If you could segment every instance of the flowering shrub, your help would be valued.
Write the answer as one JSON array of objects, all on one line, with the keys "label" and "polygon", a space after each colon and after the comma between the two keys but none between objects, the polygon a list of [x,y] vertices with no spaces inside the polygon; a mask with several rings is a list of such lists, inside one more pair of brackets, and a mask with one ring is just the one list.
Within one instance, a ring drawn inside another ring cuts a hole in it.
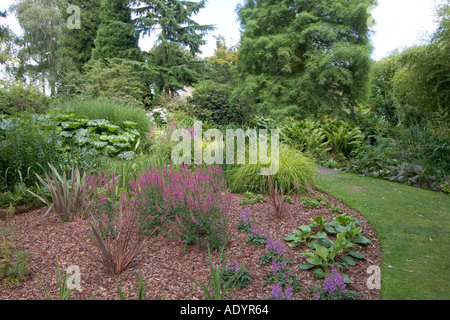
[{"label": "flowering shrub", "polygon": [[185,165],[176,168],[171,166],[159,168],[153,167],[137,178],[131,181],[130,192],[141,204],[140,223],[143,232],[157,228],[162,234],[177,237],[178,241],[186,244],[199,243],[205,245],[209,245],[212,249],[216,250],[225,245],[227,241],[225,213],[230,209],[231,195],[226,190],[220,167],[200,167],[192,169]]},{"label": "flowering shrub", "polygon": [[264,284],[280,284],[284,290],[290,287],[293,289],[293,293],[303,289],[302,284],[298,280],[296,275],[290,269],[286,261],[279,263],[273,259],[272,264],[272,270],[266,275],[267,279]]},{"label": "flowering shrub", "polygon": [[258,228],[254,225],[251,225],[251,230],[249,235],[246,240],[247,243],[253,244],[257,246],[260,246],[267,243],[267,231],[266,231],[263,229],[256,229]]},{"label": "flowering shrub", "polygon": [[273,239],[269,238],[268,240],[267,238],[267,243],[266,247],[267,251],[260,258],[260,264],[264,265],[270,262],[275,261],[278,263],[283,263],[281,262],[288,260],[283,256],[284,246],[283,242],[279,241],[273,241]]},{"label": "flowering shrub", "polygon": [[96,176],[94,175],[86,177],[86,182],[83,191],[86,195],[87,202],[84,205],[89,207],[91,216],[97,223],[102,238],[108,238],[112,239],[116,236],[114,230],[117,216],[117,212],[119,208],[120,195],[124,191],[119,188],[120,184],[120,179],[113,174],[110,177],[107,173],[103,174],[101,173]]},{"label": "flowering shrub", "polygon": [[252,274],[244,267],[240,265],[235,261],[231,262],[228,262],[225,267],[222,277],[225,282],[236,282],[233,284],[237,287],[247,287],[248,283],[251,279]]},{"label": "flowering shrub", "polygon": [[321,291],[315,293],[314,298],[316,300],[352,300],[357,298],[359,294],[357,292],[346,290],[346,284],[344,279],[342,275],[338,272],[336,268],[332,268],[330,278],[329,276],[325,277],[323,288]]},{"label": "flowering shrub", "polygon": [[248,234],[250,234],[252,229],[252,221],[250,215],[250,209],[246,207],[245,212],[242,210],[241,209],[240,215],[241,219],[239,222],[237,227],[239,231]]},{"label": "flowering shrub", "polygon": [[281,285],[282,284],[276,283],[272,286],[272,294],[271,298],[275,300],[292,300],[293,298],[293,289],[291,286],[287,286],[286,289],[283,290],[283,289]]}]

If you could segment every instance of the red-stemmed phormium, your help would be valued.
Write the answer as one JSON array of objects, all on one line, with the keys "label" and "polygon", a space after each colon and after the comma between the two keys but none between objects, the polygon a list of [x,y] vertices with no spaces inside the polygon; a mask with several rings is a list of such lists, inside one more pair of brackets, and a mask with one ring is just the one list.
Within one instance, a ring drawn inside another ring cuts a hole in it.
[{"label": "red-stemmed phormium", "polygon": [[86,236],[92,240],[94,248],[90,248],[82,238],[82,234],[79,233],[73,237],[95,260],[101,264],[107,272],[113,275],[118,275],[129,267],[135,259],[141,250],[144,243],[150,237],[152,233],[144,236],[138,232],[137,215],[139,205],[134,198],[122,193],[119,201],[118,208],[113,219],[107,222],[111,233],[105,238],[103,221],[99,220],[92,214],[88,222],[90,229]]}]

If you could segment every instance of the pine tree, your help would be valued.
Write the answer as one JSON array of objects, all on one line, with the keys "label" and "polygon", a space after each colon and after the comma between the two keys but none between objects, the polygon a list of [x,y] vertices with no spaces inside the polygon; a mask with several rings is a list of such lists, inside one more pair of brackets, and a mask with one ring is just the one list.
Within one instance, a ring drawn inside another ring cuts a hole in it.
[{"label": "pine tree", "polygon": [[239,97],[250,99],[262,111],[299,116],[305,113],[350,110],[367,97],[371,47],[369,43],[368,8],[375,0],[246,0],[237,10],[239,15],[242,31],[238,67],[243,83],[236,92]]},{"label": "pine tree", "polygon": [[162,89],[166,97],[171,93],[170,82],[175,82],[169,80],[168,75],[177,73],[173,69],[180,69],[180,65],[171,65],[171,60],[175,61],[178,59],[170,59],[171,54],[180,55],[179,47],[170,43],[177,43],[184,47],[188,48],[192,56],[201,52],[200,47],[206,43],[203,38],[207,32],[214,28],[209,25],[200,25],[190,17],[196,14],[205,6],[205,0],[199,2],[174,0],[157,0],[155,1],[146,0],[139,1],[139,5],[135,10],[138,16],[135,23],[143,34],[151,35],[156,30],[160,30],[158,37],[160,50],[154,52],[160,54],[160,61]]}]

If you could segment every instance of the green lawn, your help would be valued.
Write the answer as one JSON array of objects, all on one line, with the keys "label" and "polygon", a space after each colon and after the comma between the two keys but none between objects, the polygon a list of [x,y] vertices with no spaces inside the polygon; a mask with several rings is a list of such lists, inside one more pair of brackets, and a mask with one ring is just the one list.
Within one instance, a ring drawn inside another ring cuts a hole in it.
[{"label": "green lawn", "polygon": [[385,300],[450,300],[450,196],[386,181],[347,173],[338,174],[321,175],[319,179],[320,189],[356,210],[366,217],[372,224],[378,235],[381,243],[383,256],[381,297]]}]

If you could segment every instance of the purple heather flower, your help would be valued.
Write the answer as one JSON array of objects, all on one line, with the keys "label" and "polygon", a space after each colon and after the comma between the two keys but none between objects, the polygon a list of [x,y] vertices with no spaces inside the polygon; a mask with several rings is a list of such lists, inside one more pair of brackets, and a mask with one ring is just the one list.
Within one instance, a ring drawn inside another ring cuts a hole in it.
[{"label": "purple heather flower", "polygon": [[232,262],[234,263],[230,263],[228,262],[225,269],[226,272],[232,272],[236,274],[239,272],[240,268],[239,264],[235,261]]},{"label": "purple heather flower", "polygon": [[272,237],[271,239],[270,237],[267,241],[266,249],[269,251],[274,251],[276,252],[278,256],[282,256],[284,248],[284,244],[280,241],[273,241]]},{"label": "purple heather flower", "polygon": [[326,277],[325,279],[324,290],[329,296],[333,296],[337,289],[337,288],[332,278]]},{"label": "purple heather flower", "polygon": [[273,250],[273,240],[274,239],[270,238],[268,239],[267,240],[266,249],[269,251]]},{"label": "purple heather flower", "polygon": [[333,268],[332,271],[333,282],[334,282],[337,288],[342,293],[344,293],[346,286],[344,278],[339,274],[336,268]]},{"label": "purple heather flower", "polygon": [[272,271],[274,275],[280,271],[281,269],[281,268],[274,259],[272,262]]},{"label": "purple heather flower", "polygon": [[293,288],[291,286],[287,286],[285,290],[285,300],[292,300],[293,298]]},{"label": "purple heather flower", "polygon": [[283,300],[283,296],[281,284],[277,283],[272,286],[272,295],[275,301],[276,300]]}]

